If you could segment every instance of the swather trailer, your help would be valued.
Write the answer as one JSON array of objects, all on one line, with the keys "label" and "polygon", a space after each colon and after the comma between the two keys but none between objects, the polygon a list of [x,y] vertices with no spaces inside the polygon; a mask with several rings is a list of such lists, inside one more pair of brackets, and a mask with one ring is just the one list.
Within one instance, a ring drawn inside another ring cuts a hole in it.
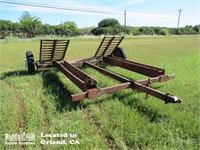
[{"label": "swather trailer", "polygon": [[[165,71],[164,69],[151,66],[127,60],[125,53],[123,49],[119,47],[120,44],[125,37],[117,37],[113,36],[111,37],[104,37],[101,42],[94,56],[92,57],[77,61],[74,63],[70,63],[64,60],[65,55],[70,41],[68,40],[41,40],[40,45],[40,50],[39,61],[34,61],[33,55],[31,51],[26,52],[26,65],[28,69],[28,74],[33,74],[35,71],[35,64],[37,69],[55,67],[71,80],[72,82],[82,90],[82,92],[77,94],[72,94],[71,97],[72,101],[79,101],[85,98],[95,98],[107,93],[111,93],[119,91],[128,88],[136,89],[158,98],[162,100],[166,103],[181,103],[182,100],[172,95],[167,93],[163,93],[150,87],[150,83],[163,82],[174,79],[175,75],[165,75]],[[84,72],[78,67],[85,66],[90,67],[112,78],[121,82],[122,83],[117,85],[101,88],[97,88],[97,81],[92,77]],[[97,65],[97,64],[101,62],[119,67],[144,75],[149,77],[147,79],[134,81],[122,76],[107,70]]]}]

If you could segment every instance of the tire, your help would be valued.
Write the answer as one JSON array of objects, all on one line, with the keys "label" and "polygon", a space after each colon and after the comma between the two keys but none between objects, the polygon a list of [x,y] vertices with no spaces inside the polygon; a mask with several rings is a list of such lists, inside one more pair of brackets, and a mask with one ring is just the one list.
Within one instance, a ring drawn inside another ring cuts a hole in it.
[{"label": "tire", "polygon": [[126,59],[126,55],[124,50],[122,49],[124,48],[118,47],[112,52],[112,54],[113,56],[118,57],[125,59]]},{"label": "tire", "polygon": [[35,72],[34,56],[32,52],[31,51],[27,51],[26,54],[26,65],[28,73],[29,74],[34,74]]}]

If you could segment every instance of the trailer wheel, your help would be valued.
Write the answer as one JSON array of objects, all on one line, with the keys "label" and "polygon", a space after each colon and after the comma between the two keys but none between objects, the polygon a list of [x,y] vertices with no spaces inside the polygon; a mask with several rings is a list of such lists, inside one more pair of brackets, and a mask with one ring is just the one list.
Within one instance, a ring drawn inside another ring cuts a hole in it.
[{"label": "trailer wheel", "polygon": [[113,51],[112,55],[117,56],[115,57],[119,57],[125,59],[126,59],[126,55],[124,50],[122,49],[124,48],[118,47]]},{"label": "trailer wheel", "polygon": [[26,65],[28,73],[29,74],[34,74],[35,72],[34,56],[32,52],[31,51],[27,51],[26,54]]}]

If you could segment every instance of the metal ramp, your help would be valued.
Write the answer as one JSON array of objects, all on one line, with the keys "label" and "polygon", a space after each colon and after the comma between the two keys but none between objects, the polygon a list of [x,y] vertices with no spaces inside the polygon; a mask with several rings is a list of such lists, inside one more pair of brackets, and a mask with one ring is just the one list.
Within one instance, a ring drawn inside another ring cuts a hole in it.
[{"label": "metal ramp", "polygon": [[64,59],[69,43],[69,40],[41,40],[40,43],[40,52],[39,61],[42,62],[59,61]]},{"label": "metal ramp", "polygon": [[116,37],[114,36],[112,37],[104,37],[101,42],[94,56],[94,57],[107,56],[112,54],[112,53],[119,45],[124,38],[124,36],[120,37]]}]

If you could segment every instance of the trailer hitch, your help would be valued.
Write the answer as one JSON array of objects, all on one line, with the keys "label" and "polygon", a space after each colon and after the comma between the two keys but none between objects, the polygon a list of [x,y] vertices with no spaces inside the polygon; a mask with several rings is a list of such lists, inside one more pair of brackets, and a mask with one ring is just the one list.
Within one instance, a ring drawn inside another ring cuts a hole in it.
[{"label": "trailer hitch", "polygon": [[166,93],[166,97],[167,95],[165,102],[165,104],[172,103],[182,103],[182,99],[181,99],[176,96],[172,95],[168,93]]}]

